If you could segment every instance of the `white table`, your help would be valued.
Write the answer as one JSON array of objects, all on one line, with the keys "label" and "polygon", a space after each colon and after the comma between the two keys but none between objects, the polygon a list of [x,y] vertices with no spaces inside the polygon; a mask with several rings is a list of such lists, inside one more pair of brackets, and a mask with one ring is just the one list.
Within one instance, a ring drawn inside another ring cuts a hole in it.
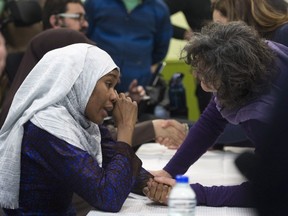
[{"label": "white table", "polygon": [[[241,152],[252,149],[230,147],[232,148],[225,148],[225,151],[207,151],[196,163],[192,165],[186,173],[189,177],[191,183],[197,182],[207,186],[214,185],[228,185],[239,184],[245,180],[234,165],[235,159]],[[167,206],[157,205],[145,197],[133,194],[130,194],[119,213],[112,213],[97,211],[90,211],[88,216],[111,216],[115,215],[136,216],[143,216],[152,215],[163,216],[168,214],[168,210]],[[176,150],[170,150],[165,147],[155,143],[147,143],[140,147],[137,152],[138,157],[142,160],[144,168],[148,170],[157,170],[162,169],[173,155],[175,154]],[[197,206],[196,211],[196,216],[257,216],[253,209],[247,208],[211,207]]]}]

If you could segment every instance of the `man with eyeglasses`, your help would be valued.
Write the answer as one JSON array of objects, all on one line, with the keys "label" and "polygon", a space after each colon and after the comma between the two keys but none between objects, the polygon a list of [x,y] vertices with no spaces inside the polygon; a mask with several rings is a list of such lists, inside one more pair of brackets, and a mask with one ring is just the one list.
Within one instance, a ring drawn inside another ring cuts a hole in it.
[{"label": "man with eyeglasses", "polygon": [[45,31],[45,29],[54,28],[68,28],[85,33],[88,27],[88,23],[86,19],[85,18],[85,10],[81,0],[46,0],[46,1],[43,8],[43,27]]}]

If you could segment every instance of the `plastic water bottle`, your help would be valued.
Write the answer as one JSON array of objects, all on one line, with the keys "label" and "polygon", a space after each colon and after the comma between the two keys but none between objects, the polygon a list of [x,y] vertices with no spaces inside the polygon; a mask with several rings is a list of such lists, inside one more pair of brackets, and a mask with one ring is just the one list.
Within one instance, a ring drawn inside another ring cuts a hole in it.
[{"label": "plastic water bottle", "polygon": [[168,201],[168,215],[171,216],[193,216],[195,215],[196,203],[196,197],[195,193],[192,188],[191,188],[189,183],[189,179],[187,176],[177,175],[176,178],[176,183],[174,187],[172,189],[169,196]]}]

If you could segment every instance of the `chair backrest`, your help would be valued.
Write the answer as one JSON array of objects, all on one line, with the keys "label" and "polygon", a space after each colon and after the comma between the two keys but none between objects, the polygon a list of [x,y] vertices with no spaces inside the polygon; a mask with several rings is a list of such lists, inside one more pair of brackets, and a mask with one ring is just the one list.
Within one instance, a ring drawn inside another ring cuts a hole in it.
[{"label": "chair backrest", "polygon": [[24,52],[19,52],[15,53],[9,53],[7,56],[6,61],[6,65],[4,70],[7,75],[8,79],[9,79],[9,83],[13,83],[12,82],[15,76],[22,59],[24,55]]},{"label": "chair backrest", "polygon": [[8,15],[1,21],[0,27],[3,29],[6,25],[8,23],[13,22],[17,26],[28,26],[41,21],[42,19],[42,9],[38,0],[7,0],[6,4],[5,9],[6,10]]}]

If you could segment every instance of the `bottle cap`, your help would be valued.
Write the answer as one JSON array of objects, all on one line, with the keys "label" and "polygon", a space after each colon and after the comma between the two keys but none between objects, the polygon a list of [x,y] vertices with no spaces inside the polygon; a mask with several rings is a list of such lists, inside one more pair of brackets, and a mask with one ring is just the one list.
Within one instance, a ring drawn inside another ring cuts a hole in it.
[{"label": "bottle cap", "polygon": [[179,183],[188,183],[189,181],[189,177],[187,176],[181,175],[177,175],[176,178],[176,182]]}]

